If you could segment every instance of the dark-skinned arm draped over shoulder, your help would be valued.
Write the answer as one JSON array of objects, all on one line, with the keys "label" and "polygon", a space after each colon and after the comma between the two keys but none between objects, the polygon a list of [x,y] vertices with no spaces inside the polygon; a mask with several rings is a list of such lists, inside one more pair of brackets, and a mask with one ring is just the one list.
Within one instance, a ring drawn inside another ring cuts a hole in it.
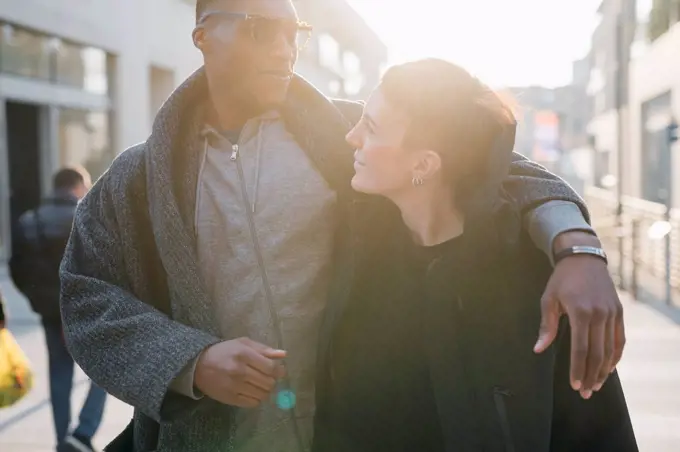
[{"label": "dark-skinned arm draped over shoulder", "polygon": [[[61,305],[67,343],[75,360],[92,380],[116,397],[133,406],[140,413],[157,421],[169,420],[211,400],[196,400],[169,390],[174,380],[209,346],[222,340],[218,327],[212,327],[210,303],[197,268],[192,224],[198,166],[195,161],[200,141],[185,123],[194,123],[196,98],[207,97],[203,73],[200,69],[172,94],[159,113],[150,138],[120,155],[78,207],[72,233],[61,268]],[[563,180],[515,153],[505,187],[522,208],[526,223],[536,224],[548,236],[565,230],[588,229],[586,208],[580,197]],[[308,131],[329,142],[324,148],[325,155],[316,162],[318,171],[343,182],[331,185],[337,190],[348,189],[353,172],[353,156],[344,143],[344,134],[361,114],[361,103],[339,103],[348,120],[344,132],[322,133],[328,119],[311,117]],[[316,106],[333,103],[315,90],[309,90]],[[164,146],[182,154],[182,159],[163,158]],[[296,80],[290,91],[304,91],[304,81]],[[342,116],[338,109],[324,107],[324,114]],[[297,140],[304,144],[303,130],[294,130]],[[171,306],[172,319],[163,313],[161,306]],[[546,214],[539,209],[546,205],[555,206]]]}]

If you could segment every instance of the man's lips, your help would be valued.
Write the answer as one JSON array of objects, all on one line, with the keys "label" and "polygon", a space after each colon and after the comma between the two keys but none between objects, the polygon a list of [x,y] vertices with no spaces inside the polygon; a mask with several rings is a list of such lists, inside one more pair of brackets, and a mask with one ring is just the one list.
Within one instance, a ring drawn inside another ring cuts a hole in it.
[{"label": "man's lips", "polygon": [[291,80],[293,75],[293,71],[283,70],[272,70],[268,71],[262,71],[261,74],[267,76],[275,78],[284,81]]}]

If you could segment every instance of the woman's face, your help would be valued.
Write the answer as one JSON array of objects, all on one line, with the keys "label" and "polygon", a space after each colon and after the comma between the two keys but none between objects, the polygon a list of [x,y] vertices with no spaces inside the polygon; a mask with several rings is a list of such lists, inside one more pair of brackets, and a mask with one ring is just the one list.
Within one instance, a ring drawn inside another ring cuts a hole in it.
[{"label": "woman's face", "polygon": [[402,145],[409,121],[405,113],[389,105],[379,87],[371,95],[364,109],[363,116],[357,125],[347,134],[346,139],[356,150],[354,154],[355,161],[354,165],[355,175],[352,180],[352,186],[355,190],[366,193],[384,195],[389,195],[413,188],[412,180],[416,177],[422,177],[417,172],[420,156],[418,151],[406,150]]}]

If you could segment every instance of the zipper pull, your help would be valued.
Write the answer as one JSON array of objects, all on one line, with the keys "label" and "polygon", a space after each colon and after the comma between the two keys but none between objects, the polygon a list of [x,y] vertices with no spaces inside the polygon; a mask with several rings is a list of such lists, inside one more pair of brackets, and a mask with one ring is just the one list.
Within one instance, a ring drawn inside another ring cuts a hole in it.
[{"label": "zipper pull", "polygon": [[237,144],[233,144],[235,145],[232,145],[232,152],[230,158],[231,161],[236,161],[238,156],[239,147]]}]

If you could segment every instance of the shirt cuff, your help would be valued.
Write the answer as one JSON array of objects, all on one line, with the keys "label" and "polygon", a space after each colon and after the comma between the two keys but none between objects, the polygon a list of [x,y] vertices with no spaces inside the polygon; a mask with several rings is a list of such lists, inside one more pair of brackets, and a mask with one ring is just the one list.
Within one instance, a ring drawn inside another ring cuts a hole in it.
[{"label": "shirt cuff", "polygon": [[578,206],[574,203],[566,201],[549,201],[528,212],[524,217],[525,228],[528,232],[534,244],[548,256],[552,265],[554,265],[553,247],[554,241],[558,235],[566,232],[579,231],[587,232],[596,235],[594,230],[586,221]]},{"label": "shirt cuff", "polygon": [[189,363],[173,381],[170,386],[170,390],[174,392],[185,396],[195,400],[199,400],[203,398],[203,394],[194,386],[194,376],[196,368],[200,355]]}]

